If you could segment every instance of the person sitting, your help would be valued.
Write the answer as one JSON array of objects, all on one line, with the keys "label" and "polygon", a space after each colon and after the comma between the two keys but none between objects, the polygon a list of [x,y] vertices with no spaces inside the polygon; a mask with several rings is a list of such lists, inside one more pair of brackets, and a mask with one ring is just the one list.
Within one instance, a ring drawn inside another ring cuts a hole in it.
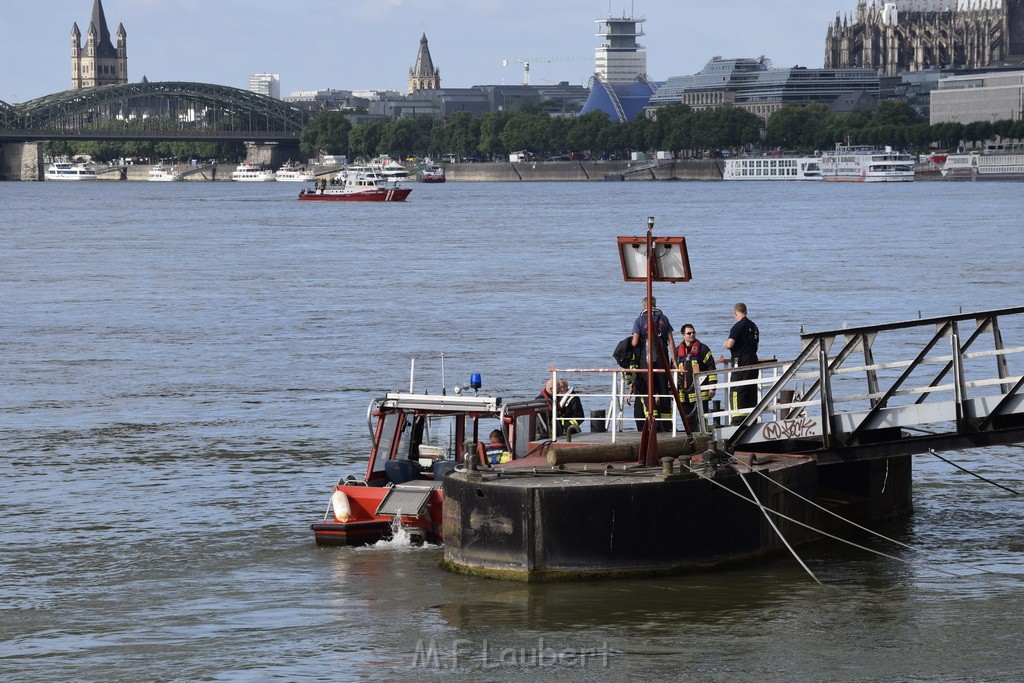
[{"label": "person sitting", "polygon": [[503,464],[511,461],[512,457],[505,444],[503,435],[500,430],[495,429],[490,432],[488,444],[478,443],[477,451],[480,464],[486,466],[491,466],[499,464]]},{"label": "person sitting", "polygon": [[[560,379],[557,384],[557,393],[558,399],[556,436],[581,433],[581,425],[585,415],[583,407],[579,397],[575,393],[566,380]],[[549,379],[537,398],[552,402],[554,398],[553,389],[554,385],[553,380]],[[550,432],[547,428],[547,420],[543,418],[541,426],[542,435],[547,436]]]}]

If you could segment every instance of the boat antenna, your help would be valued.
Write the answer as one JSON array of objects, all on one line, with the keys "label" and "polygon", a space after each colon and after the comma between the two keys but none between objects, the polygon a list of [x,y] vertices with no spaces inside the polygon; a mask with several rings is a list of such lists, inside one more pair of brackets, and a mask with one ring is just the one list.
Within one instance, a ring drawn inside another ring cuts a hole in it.
[{"label": "boat antenna", "polygon": [[410,394],[414,393],[414,383],[415,361],[414,356],[411,360],[410,374],[409,387],[409,392]]},{"label": "boat antenna", "polygon": [[446,385],[444,365],[444,355],[442,352],[441,357],[441,373],[442,377],[441,386],[441,394],[442,396],[446,395]]}]

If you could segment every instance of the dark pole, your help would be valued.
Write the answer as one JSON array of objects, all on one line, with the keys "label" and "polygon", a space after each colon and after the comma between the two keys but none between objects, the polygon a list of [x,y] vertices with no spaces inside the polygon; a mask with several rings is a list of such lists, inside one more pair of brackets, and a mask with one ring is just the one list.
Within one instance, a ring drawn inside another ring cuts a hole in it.
[{"label": "dark pole", "polygon": [[646,255],[647,259],[646,282],[647,348],[647,366],[646,370],[647,384],[647,400],[644,430],[641,439],[640,457],[645,465],[652,466],[657,462],[657,424],[655,420],[653,397],[654,393],[653,386],[653,354],[654,348],[653,305],[654,240],[653,235],[654,217],[648,217],[648,227],[646,239]]}]

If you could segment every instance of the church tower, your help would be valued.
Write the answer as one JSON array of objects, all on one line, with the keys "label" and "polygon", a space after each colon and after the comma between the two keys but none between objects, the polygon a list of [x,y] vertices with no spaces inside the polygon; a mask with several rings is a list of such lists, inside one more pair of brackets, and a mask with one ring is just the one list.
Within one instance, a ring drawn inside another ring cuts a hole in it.
[{"label": "church tower", "polygon": [[98,86],[127,83],[127,35],[123,25],[119,25],[116,34],[116,48],[111,41],[111,37],[106,21],[101,0],[94,0],[92,15],[83,46],[77,22],[73,24],[71,34],[72,90]]},{"label": "church tower", "polygon": [[424,32],[421,38],[418,55],[414,67],[409,70],[409,95],[418,90],[435,90],[440,88],[440,70],[434,67],[429,50],[427,39]]}]

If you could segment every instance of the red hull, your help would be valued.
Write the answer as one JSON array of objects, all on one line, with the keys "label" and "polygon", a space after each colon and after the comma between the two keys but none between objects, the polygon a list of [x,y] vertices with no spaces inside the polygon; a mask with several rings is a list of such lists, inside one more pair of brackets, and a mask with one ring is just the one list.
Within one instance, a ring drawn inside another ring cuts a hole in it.
[{"label": "red hull", "polygon": [[372,202],[397,202],[404,201],[411,192],[411,189],[400,188],[398,189],[380,189],[362,192],[334,193],[327,191],[323,193],[316,191],[301,191],[298,197],[300,200],[311,201],[349,201]]},{"label": "red hull", "polygon": [[[317,545],[340,546],[352,546],[367,545],[392,538],[394,517],[385,515],[377,515],[376,511],[390,489],[385,487],[338,484],[333,490],[344,492],[348,501],[350,518],[344,522],[329,514],[323,522],[311,524]],[[407,530],[418,530],[421,539],[428,543],[442,543],[442,519],[443,493],[440,488],[434,488],[421,514],[401,514],[401,523]]]}]

